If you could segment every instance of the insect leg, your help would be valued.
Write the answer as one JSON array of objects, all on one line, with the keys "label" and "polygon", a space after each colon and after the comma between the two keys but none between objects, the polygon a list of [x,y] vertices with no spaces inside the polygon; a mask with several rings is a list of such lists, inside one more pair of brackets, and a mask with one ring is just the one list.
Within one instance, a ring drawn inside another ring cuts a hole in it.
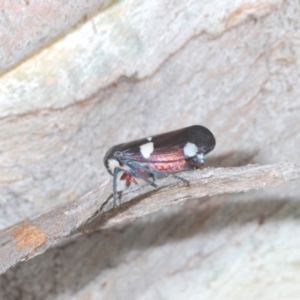
[{"label": "insect leg", "polygon": [[[113,175],[113,192],[114,202],[114,206],[117,206],[117,197],[118,193],[117,188],[117,181],[119,172],[124,171],[124,172],[128,172],[131,176],[142,179],[152,186],[155,187],[157,187],[157,185],[153,182],[149,180],[149,179],[138,172],[136,172],[134,167],[131,167],[130,165],[126,165],[131,168],[125,170],[125,169],[119,167],[115,167]],[[130,183],[126,182],[127,187],[128,187]]]},{"label": "insect leg", "polygon": [[179,176],[173,174],[172,176],[177,179],[181,181],[185,184],[189,184],[189,182],[185,179]]},{"label": "insect leg", "polygon": [[126,181],[126,188],[129,188],[131,182],[130,181]]},{"label": "insect leg", "polygon": [[149,174],[153,177],[153,181],[155,181],[157,179],[156,176],[167,177],[168,175],[168,173],[164,171],[159,171],[151,169],[148,168],[144,166],[139,164],[132,161],[130,161],[125,163],[126,165],[134,169],[139,169],[143,171],[144,171]]},{"label": "insect leg", "polygon": [[118,173],[122,171],[124,171],[124,170],[118,167],[115,167],[113,177],[113,192],[114,196],[113,194],[114,200],[114,207],[117,206],[117,181]]},{"label": "insect leg", "polygon": [[[170,174],[167,172],[163,171],[159,171],[151,169],[148,168],[137,163],[131,161],[127,163],[126,164],[133,169],[140,169],[144,171],[152,176],[153,176],[154,182],[156,179],[156,175],[163,177],[166,177]],[[173,174],[172,175],[173,177],[181,181],[185,184],[189,184],[189,182],[185,179],[177,175]]]},{"label": "insect leg", "polygon": [[[153,177],[153,183],[156,179],[156,175],[163,177],[166,177],[170,174],[167,172],[163,171],[159,171],[151,169],[139,164],[132,161],[127,161],[129,162],[124,163],[128,166],[133,169],[139,169],[144,171],[149,174]],[[189,182],[185,179],[177,175],[173,174],[172,175],[173,177],[181,181],[185,184],[189,184]],[[146,181],[148,182],[147,179]]]},{"label": "insect leg", "polygon": [[[142,179],[152,186],[154,187],[158,187],[157,186],[154,182],[151,181],[146,177],[142,175],[138,172],[136,172],[134,168],[129,168],[131,169],[126,172],[128,172],[134,177]],[[130,167],[129,165],[128,167]]]}]

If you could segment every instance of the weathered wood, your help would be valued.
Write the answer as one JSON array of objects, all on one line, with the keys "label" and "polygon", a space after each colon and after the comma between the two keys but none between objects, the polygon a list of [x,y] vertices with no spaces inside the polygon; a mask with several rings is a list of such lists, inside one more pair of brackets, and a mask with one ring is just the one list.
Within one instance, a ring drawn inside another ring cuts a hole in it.
[{"label": "weathered wood", "polygon": [[[211,156],[218,157],[227,157],[228,166],[235,166],[234,159],[241,161],[248,157],[246,162],[275,163],[283,152],[288,161],[296,161],[296,157],[290,148],[286,149],[287,142],[282,143],[280,148],[274,146],[274,137],[282,129],[288,137],[294,134],[294,129],[286,124],[298,115],[293,111],[294,102],[281,100],[276,107],[272,103],[277,94],[265,93],[265,84],[270,81],[269,66],[275,69],[283,64],[293,73],[296,54],[280,47],[286,39],[285,31],[275,30],[273,38],[269,37],[269,26],[263,26],[264,16],[270,15],[270,24],[279,19],[282,13],[279,9],[282,1],[274,0],[238,3],[214,1],[209,3],[196,1],[186,3],[176,0],[172,1],[167,5],[159,1],[149,7],[149,2],[118,1],[84,19],[64,36],[46,47],[1,76],[0,93],[0,153],[0,187],[1,191],[0,228],[6,227],[64,202],[76,199],[108,177],[102,162],[103,155],[109,147],[117,143],[164,132],[195,124],[201,124],[211,129],[217,139],[217,146]],[[298,76],[289,76],[286,85],[274,84],[282,89],[280,94],[297,99],[297,89],[290,93],[287,86],[295,86]],[[65,10],[52,8],[53,14],[45,15],[58,23]],[[33,33],[28,44],[20,39],[12,39],[14,43],[21,43],[22,47],[13,47],[16,51],[35,42]],[[16,20],[15,28],[21,31],[27,29]],[[33,0],[23,13],[27,13],[36,4]],[[278,112],[282,115],[281,122],[274,117]],[[56,1],[56,5],[70,5],[63,2]],[[41,29],[30,26],[30,32]],[[269,123],[262,122],[267,114]],[[266,43],[266,39],[279,41]],[[217,12],[210,10],[218,6]],[[165,16],[155,18],[156,14]]]},{"label": "weathered wood", "polygon": [[19,261],[31,258],[43,252],[53,244],[68,236],[77,232],[88,232],[110,227],[127,220],[133,221],[138,218],[161,209],[166,205],[179,204],[185,200],[226,193],[236,193],[274,186],[300,178],[300,165],[289,163],[283,163],[274,165],[260,166],[250,165],[245,167],[208,169],[182,173],[182,176],[190,182],[188,187],[169,178],[159,180],[159,188],[154,189],[148,186],[125,193],[122,198],[122,205],[113,209],[111,198],[111,182],[105,183],[78,200],[60,206],[38,216],[27,219],[0,232],[0,272],[2,273]]},{"label": "weathered wood", "polygon": [[59,35],[62,36],[62,32],[66,32],[73,25],[90,12],[94,13],[96,9],[101,10],[110,3],[106,1],[93,0],[88,2],[79,0],[72,1],[72,3],[65,1],[56,1],[50,0],[44,1],[26,0],[24,1],[2,1],[1,6],[1,12],[0,19],[1,27],[0,38],[2,42],[0,50],[0,73],[2,73],[10,67],[11,67],[30,54],[50,42]]},{"label": "weathered wood", "polygon": [[[80,15],[74,0],[74,15],[68,13],[63,1],[43,1],[43,7],[50,5],[39,21],[40,11],[34,10],[28,27],[22,22],[40,1],[4,1],[3,6],[11,5],[10,14],[1,14],[1,31],[8,34],[2,40],[1,51],[12,50],[1,56],[0,65],[12,58],[14,67],[0,77],[0,229],[19,223],[16,231],[8,231],[7,246],[14,245],[4,258],[12,265],[22,258],[27,259],[51,246],[45,253],[11,268],[0,276],[0,299],[71,299],[75,298],[108,299],[192,299],[201,295],[202,299],[271,299],[277,295],[290,300],[300,293],[297,282],[300,240],[297,235],[300,213],[298,181],[272,188],[237,194],[225,194],[197,199],[188,194],[187,188],[171,178],[166,181],[167,186],[157,190],[147,187],[125,193],[124,200],[131,200],[94,218],[103,196],[111,194],[110,183],[101,195],[91,195],[82,202],[75,201],[109,177],[101,160],[109,147],[115,144],[196,124],[204,125],[212,130],[217,140],[217,146],[207,159],[208,167],[233,167],[256,163],[264,165],[287,161],[298,162],[300,142],[299,127],[300,88],[299,83],[299,9],[297,1],[267,0],[218,1],[114,1],[105,9],[95,9],[67,31],[57,32]],[[165,203],[164,198],[181,196],[192,200],[160,209]],[[43,48],[21,62],[15,54],[38,48],[43,43]],[[41,227],[39,221],[49,218],[62,226],[47,222]],[[80,1],[83,9],[96,1]],[[144,215],[146,206],[149,211],[157,209],[156,213]],[[188,190],[198,195],[198,186]],[[24,40],[22,33],[33,33]],[[142,216],[134,222],[130,220]]]}]

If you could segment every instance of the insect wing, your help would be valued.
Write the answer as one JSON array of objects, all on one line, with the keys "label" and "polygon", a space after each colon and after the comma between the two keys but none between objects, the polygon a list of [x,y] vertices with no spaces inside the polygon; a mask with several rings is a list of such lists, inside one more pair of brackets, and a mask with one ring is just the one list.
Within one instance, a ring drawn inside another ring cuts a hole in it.
[{"label": "insect wing", "polygon": [[206,128],[199,125],[193,126],[170,132],[142,139],[119,145],[113,155],[121,161],[130,160],[140,162],[151,162],[160,163],[188,159],[200,153],[205,154],[213,150],[215,143],[215,139],[212,133]]}]

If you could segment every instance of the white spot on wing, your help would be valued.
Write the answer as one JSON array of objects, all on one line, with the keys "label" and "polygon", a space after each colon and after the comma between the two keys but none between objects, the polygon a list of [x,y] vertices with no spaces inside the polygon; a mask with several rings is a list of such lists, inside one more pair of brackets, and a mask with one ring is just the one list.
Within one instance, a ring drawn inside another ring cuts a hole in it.
[{"label": "white spot on wing", "polygon": [[147,139],[148,141],[152,141],[152,137],[148,137]]},{"label": "white spot on wing", "polygon": [[144,158],[149,158],[150,156],[154,150],[154,146],[153,142],[148,142],[148,143],[141,145],[140,148],[141,153]]},{"label": "white spot on wing", "polygon": [[184,154],[189,157],[192,157],[196,155],[198,150],[197,146],[193,143],[188,142],[183,149]]},{"label": "white spot on wing", "polygon": [[108,166],[112,173],[113,171],[114,173],[114,170],[115,168],[120,166],[119,162],[117,160],[113,159],[109,159],[108,162]]}]

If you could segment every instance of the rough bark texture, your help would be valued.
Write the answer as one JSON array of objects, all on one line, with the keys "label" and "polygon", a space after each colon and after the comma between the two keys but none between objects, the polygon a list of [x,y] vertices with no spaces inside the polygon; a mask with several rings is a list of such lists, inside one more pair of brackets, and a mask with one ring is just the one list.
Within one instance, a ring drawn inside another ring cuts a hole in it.
[{"label": "rough bark texture", "polygon": [[96,9],[101,10],[111,2],[103,0],[92,0],[88,1],[76,0],[72,1],[42,0],[28,0],[16,1],[2,0],[0,6],[1,11],[0,16],[1,31],[0,34],[1,43],[0,50],[0,73],[2,73],[10,67],[18,63],[28,55],[44,46],[58,36],[65,32],[81,18]]},{"label": "rough bark texture", "polygon": [[[70,4],[48,1],[41,4],[52,8],[41,13],[45,26],[33,24],[38,1],[24,1],[26,9],[19,11],[21,2],[12,6],[11,1],[3,2],[5,15],[22,17],[0,17],[2,27],[0,103],[0,226],[8,235],[6,246],[21,247],[23,252],[1,266],[2,271],[22,258],[31,257],[51,246],[46,252],[26,262],[21,262],[0,276],[0,298],[9,299],[100,299],[198,299],[199,294],[204,299],[275,299],[279,294],[281,298],[296,299],[300,292],[298,270],[300,239],[297,235],[300,211],[298,181],[267,189],[234,195],[222,195],[187,201],[183,204],[169,206],[131,222],[124,217],[136,218],[138,206],[152,208],[150,204],[174,197],[180,202],[194,193],[195,198],[204,195],[168,180],[164,183],[173,185],[149,193],[142,188],[143,201],[134,200],[121,206],[120,216],[124,216],[123,223],[113,224],[117,217],[107,213],[112,226],[97,232],[90,232],[102,226],[101,215],[88,227],[80,227],[92,215],[93,209],[79,220],[75,218],[77,208],[66,215],[65,207],[76,207],[76,200],[109,178],[101,160],[107,149],[115,144],[195,124],[205,125],[216,135],[217,145],[207,161],[209,167],[233,167],[256,163],[263,165],[297,161],[300,143],[299,112],[300,103],[299,70],[299,3],[295,1],[266,0],[223,1],[129,1],[110,2],[76,1],[74,5],[82,8],[71,14],[67,13]],[[51,231],[55,224],[30,223],[44,216],[48,221],[67,222],[66,227]],[[75,235],[63,242],[52,245],[79,227],[91,234]],[[58,208],[59,214],[47,219]],[[28,43],[28,32],[33,44]],[[67,27],[79,20],[73,28]],[[248,181],[244,187],[252,187]],[[33,23],[23,22],[29,18]],[[11,251],[8,257],[16,255]]]},{"label": "rough bark texture", "polygon": [[235,193],[274,186],[300,178],[300,165],[285,163],[267,166],[251,166],[227,169],[207,169],[202,171],[183,174],[190,184],[182,187],[176,186],[171,188],[170,179],[160,180],[160,187],[155,190],[149,186],[145,188],[123,196],[122,203],[131,202],[120,207],[113,208],[111,190],[112,182],[107,183],[92,191],[80,199],[60,206],[56,208],[31,219],[27,219],[0,232],[0,273],[22,260],[31,258],[44,251],[54,243],[77,232],[91,232],[116,225],[125,221],[132,221],[138,218],[157,211],[170,204],[180,204],[186,200],[226,193]]}]

